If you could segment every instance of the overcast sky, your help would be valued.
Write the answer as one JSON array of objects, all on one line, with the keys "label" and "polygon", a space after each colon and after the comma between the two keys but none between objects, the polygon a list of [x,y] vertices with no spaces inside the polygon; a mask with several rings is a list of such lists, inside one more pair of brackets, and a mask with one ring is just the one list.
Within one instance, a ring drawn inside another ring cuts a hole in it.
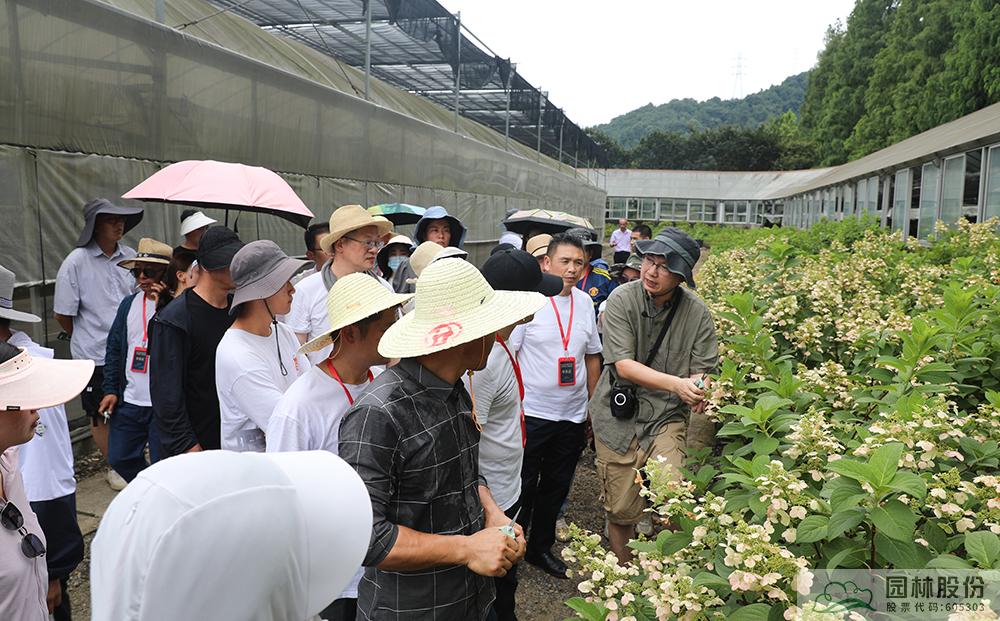
[{"label": "overcast sky", "polygon": [[[518,72],[535,86],[548,91],[552,103],[563,108],[574,122],[587,128],[649,103],[660,104],[676,98],[708,99],[716,96],[725,99],[754,93],[813,66],[828,26],[838,19],[845,21],[855,0],[504,0],[500,3],[483,0],[439,0],[450,12],[461,11],[462,23],[496,53],[517,63]],[[737,58],[742,57],[742,88],[737,82]]]}]

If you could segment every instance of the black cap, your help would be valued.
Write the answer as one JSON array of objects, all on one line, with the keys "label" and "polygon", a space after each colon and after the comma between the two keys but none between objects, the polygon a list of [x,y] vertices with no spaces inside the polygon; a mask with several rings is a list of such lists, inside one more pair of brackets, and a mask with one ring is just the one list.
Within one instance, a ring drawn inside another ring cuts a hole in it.
[{"label": "black cap", "polygon": [[514,245],[507,243],[501,243],[496,246],[491,250],[490,254],[491,256],[500,252],[508,250],[512,250],[516,249]]},{"label": "black cap", "polygon": [[211,226],[206,229],[199,243],[197,254],[197,259],[199,266],[206,270],[213,271],[228,268],[234,256],[244,245],[235,232],[223,226]]},{"label": "black cap", "polygon": [[556,296],[563,290],[563,282],[561,278],[542,272],[535,257],[525,251],[514,249],[505,249],[490,256],[481,269],[482,274],[492,288],[496,290],[537,292],[547,296]]}]

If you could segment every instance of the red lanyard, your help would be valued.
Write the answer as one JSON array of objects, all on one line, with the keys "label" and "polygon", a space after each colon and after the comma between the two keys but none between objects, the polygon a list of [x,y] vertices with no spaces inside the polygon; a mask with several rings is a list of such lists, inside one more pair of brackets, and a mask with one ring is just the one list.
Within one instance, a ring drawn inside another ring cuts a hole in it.
[{"label": "red lanyard", "polygon": [[582,279],[578,281],[577,285],[581,290],[585,290],[587,280],[589,276],[591,270],[591,266],[588,265],[585,269],[584,275],[583,275]]},{"label": "red lanyard", "polygon": [[526,447],[526,423],[523,405],[524,393],[524,386],[521,371],[519,364],[511,353],[503,338],[498,334],[496,339],[506,352],[514,370],[516,379],[518,384],[520,400],[521,400],[520,417],[522,440],[522,448]]},{"label": "red lanyard", "polygon": [[144,293],[141,293],[142,297],[142,321],[143,335],[142,346],[145,347],[147,343],[148,339],[147,328],[147,316],[146,303],[147,301]]},{"label": "red lanyard", "polygon": [[[332,360],[328,359],[326,361],[328,370],[330,374],[340,385],[344,391],[350,406],[352,406],[354,402],[353,397],[340,377],[339,374],[333,365]],[[367,372],[367,377],[369,382],[373,381],[374,378],[370,368]]]},{"label": "red lanyard", "polygon": [[568,348],[571,334],[574,311],[573,295],[571,291],[570,296],[570,307],[569,320],[567,328],[564,332],[559,311],[556,305],[555,298],[549,298],[556,316],[557,322],[564,347],[564,351],[568,353]]}]

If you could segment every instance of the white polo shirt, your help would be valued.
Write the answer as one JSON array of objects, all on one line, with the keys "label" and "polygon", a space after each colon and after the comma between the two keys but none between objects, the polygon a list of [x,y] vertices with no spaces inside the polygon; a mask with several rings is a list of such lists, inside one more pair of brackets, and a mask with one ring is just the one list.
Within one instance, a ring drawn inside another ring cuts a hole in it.
[{"label": "white polo shirt", "polygon": [[[581,423],[586,420],[588,399],[585,355],[601,353],[602,347],[598,333],[592,300],[587,294],[574,287],[570,296],[554,296],[537,312],[530,323],[516,327],[507,345],[516,352],[525,386],[524,408],[526,416],[548,420]],[[559,358],[575,357],[575,384],[571,386],[559,386]],[[569,350],[564,350],[563,340],[551,300],[555,302],[564,331],[569,331]],[[573,319],[570,325],[571,299]]]},{"label": "white polo shirt", "polygon": [[156,301],[149,299],[140,292],[132,300],[127,316],[126,324],[127,330],[127,348],[124,366],[126,384],[123,394],[123,399],[130,404],[147,408],[152,406],[150,394],[148,360],[146,373],[132,371],[132,361],[136,347],[148,347],[148,325],[156,311]]},{"label": "white polo shirt", "polygon": [[135,280],[128,271],[116,265],[122,260],[134,258],[136,251],[119,243],[111,258],[106,256],[94,240],[83,247],[75,248],[65,259],[59,269],[56,281],[53,308],[55,313],[73,318],[73,332],[70,345],[73,359],[92,359],[98,367],[104,365],[106,340],[121,300],[135,291]]}]

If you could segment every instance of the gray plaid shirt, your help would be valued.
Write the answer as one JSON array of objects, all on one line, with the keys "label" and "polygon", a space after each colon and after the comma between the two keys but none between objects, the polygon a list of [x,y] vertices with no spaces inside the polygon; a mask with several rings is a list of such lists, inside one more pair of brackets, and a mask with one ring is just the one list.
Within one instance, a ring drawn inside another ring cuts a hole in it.
[{"label": "gray plaid shirt", "polygon": [[494,598],[493,580],[475,574],[462,565],[441,566],[413,571],[393,571],[377,569],[397,541],[398,524],[425,533],[445,535],[470,535],[484,528],[485,518],[478,491],[478,434],[471,415],[471,400],[462,383],[448,384],[410,358],[382,373],[346,414],[341,425],[339,453],[358,472],[368,488],[373,510],[373,531],[358,596],[358,620],[433,619],[437,621],[467,621],[485,619]]}]

